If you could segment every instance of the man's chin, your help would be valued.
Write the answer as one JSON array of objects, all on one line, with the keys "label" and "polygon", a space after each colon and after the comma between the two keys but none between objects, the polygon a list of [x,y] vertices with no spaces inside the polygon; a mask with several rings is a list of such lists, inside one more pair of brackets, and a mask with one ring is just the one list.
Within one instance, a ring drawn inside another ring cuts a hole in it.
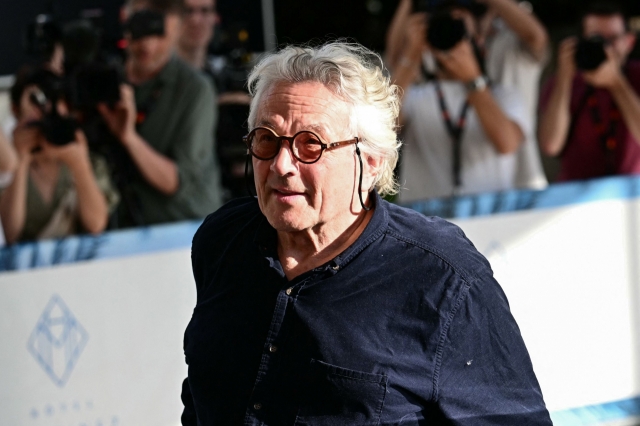
[{"label": "man's chin", "polygon": [[310,215],[295,211],[290,211],[286,212],[280,212],[277,214],[266,215],[269,222],[273,228],[280,232],[286,232],[293,233],[302,231],[311,227],[310,224]]}]

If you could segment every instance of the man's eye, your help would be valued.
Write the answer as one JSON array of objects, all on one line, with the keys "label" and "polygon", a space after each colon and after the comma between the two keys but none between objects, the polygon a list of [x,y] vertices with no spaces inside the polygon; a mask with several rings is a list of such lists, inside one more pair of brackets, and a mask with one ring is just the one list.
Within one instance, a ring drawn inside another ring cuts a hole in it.
[{"label": "man's eye", "polygon": [[276,137],[272,134],[268,133],[265,133],[257,135],[256,139],[257,143],[264,144],[268,144],[277,142],[276,141]]}]

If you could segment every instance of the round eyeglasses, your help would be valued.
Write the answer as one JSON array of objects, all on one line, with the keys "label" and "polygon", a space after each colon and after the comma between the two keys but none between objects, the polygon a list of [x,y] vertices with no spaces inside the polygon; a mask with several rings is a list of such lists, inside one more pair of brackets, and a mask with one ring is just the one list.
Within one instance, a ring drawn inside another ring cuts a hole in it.
[{"label": "round eyeglasses", "polygon": [[271,160],[277,156],[281,148],[283,139],[289,142],[293,156],[299,161],[306,164],[311,164],[317,162],[321,157],[324,151],[352,144],[357,144],[360,140],[356,137],[349,140],[330,143],[326,144],[314,133],[310,131],[301,131],[292,136],[278,136],[273,130],[263,127],[256,127],[247,135],[243,139],[248,149],[248,153],[260,160]]}]

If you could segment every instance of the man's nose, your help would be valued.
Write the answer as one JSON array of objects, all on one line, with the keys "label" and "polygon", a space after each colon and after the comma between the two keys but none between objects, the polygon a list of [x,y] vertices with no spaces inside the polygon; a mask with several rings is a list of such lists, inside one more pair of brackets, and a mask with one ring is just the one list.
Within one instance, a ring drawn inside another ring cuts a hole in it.
[{"label": "man's nose", "polygon": [[278,154],[272,159],[271,170],[280,175],[285,175],[297,170],[297,166],[298,162],[294,156],[292,150],[291,143],[287,140],[282,140],[280,148]]}]

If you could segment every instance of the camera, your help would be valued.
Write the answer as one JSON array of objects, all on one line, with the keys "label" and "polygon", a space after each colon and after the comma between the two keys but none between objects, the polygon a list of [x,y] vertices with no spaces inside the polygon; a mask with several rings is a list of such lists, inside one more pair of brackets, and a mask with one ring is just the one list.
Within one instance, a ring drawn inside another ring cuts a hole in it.
[{"label": "camera", "polygon": [[[27,52],[36,55],[45,65],[38,66],[25,74],[21,82],[21,87],[36,86],[37,90],[29,98],[30,102],[43,113],[43,119],[33,125],[39,128],[47,140],[54,145],[62,145],[72,142],[75,138],[75,130],[87,123],[98,115],[96,108],[99,103],[115,104],[120,98],[120,85],[122,81],[121,62],[117,49],[110,50],[102,45],[102,31],[89,19],[79,19],[63,23],[56,22],[50,15],[38,15],[35,21],[27,26],[25,41]],[[64,77],[53,73],[46,65],[58,44],[64,52]],[[65,101],[70,112],[69,117],[62,117],[58,112],[56,106],[60,100]]]},{"label": "camera", "polygon": [[576,47],[575,56],[575,62],[578,69],[585,71],[591,71],[597,69],[601,64],[605,62],[607,58],[605,50],[606,41],[602,37],[598,36],[591,36],[593,37],[579,39]]},{"label": "camera", "polygon": [[128,33],[133,41],[144,37],[151,36],[164,36],[164,14],[151,10],[140,10],[132,15],[127,21],[124,26],[124,31]]},{"label": "camera", "polygon": [[40,129],[46,140],[51,144],[61,146],[71,142],[75,139],[75,132],[78,127],[78,122],[71,118],[61,116],[57,109],[57,102],[64,97],[63,83],[63,79],[49,70],[44,68],[39,68],[18,77],[21,90],[26,90],[27,87],[35,86],[35,88],[29,95],[29,101],[41,111],[43,118],[38,121],[30,123],[30,126]]},{"label": "camera", "polygon": [[465,25],[461,19],[454,18],[448,13],[443,12],[435,14],[429,18],[428,27],[426,37],[429,44],[436,49],[444,51],[448,50],[452,48],[467,36]]},{"label": "camera", "polygon": [[465,9],[475,16],[479,17],[486,13],[487,9],[486,5],[479,3],[474,0],[414,0],[414,11],[423,11],[428,13],[429,17],[426,37],[429,44],[436,49],[441,50],[448,50],[452,48],[463,39],[468,36],[464,21],[452,16],[452,10],[458,8]]}]

